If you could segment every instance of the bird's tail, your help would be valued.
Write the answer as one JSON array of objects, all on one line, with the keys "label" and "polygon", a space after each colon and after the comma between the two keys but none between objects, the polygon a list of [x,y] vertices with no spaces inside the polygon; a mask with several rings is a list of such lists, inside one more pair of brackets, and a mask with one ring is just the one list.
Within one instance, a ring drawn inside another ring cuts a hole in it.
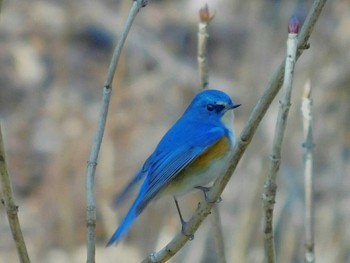
[{"label": "bird's tail", "polygon": [[110,246],[113,244],[118,242],[128,231],[129,230],[136,219],[138,215],[136,213],[136,209],[137,203],[135,202],[122,222],[118,228],[114,233],[108,242],[106,246]]},{"label": "bird's tail", "polygon": [[143,211],[139,209],[138,210],[138,206],[141,201],[142,201],[145,191],[144,191],[147,187],[147,178],[146,180],[141,187],[139,194],[131,207],[128,212],[126,216],[118,228],[114,233],[108,242],[106,246],[110,246],[115,243],[119,242],[122,237],[126,234],[131,227],[134,222],[139,214]]}]

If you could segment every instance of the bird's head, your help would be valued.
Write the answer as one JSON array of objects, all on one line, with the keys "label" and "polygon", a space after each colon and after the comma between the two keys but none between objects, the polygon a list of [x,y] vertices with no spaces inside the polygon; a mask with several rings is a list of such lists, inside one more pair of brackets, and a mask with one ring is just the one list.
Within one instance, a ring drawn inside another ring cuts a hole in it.
[{"label": "bird's head", "polygon": [[[228,116],[232,116],[232,109],[239,107],[242,104],[237,104],[233,103],[230,97],[225,93],[221,91],[217,90],[206,90],[197,94],[186,111],[186,115],[192,115],[191,117],[195,119],[201,118],[206,121],[214,120],[220,120],[225,124],[228,120]],[[232,117],[230,117],[231,121],[232,123]]]}]

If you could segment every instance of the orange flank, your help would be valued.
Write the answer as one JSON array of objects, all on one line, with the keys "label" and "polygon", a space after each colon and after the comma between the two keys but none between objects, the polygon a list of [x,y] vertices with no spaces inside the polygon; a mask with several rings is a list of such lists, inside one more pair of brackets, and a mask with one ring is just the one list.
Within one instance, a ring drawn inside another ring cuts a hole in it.
[{"label": "orange flank", "polygon": [[229,139],[225,136],[223,136],[223,137],[196,159],[194,160],[188,168],[190,169],[194,169],[198,170],[205,169],[209,166],[211,162],[216,160],[222,157],[229,149],[230,148],[230,144]]}]

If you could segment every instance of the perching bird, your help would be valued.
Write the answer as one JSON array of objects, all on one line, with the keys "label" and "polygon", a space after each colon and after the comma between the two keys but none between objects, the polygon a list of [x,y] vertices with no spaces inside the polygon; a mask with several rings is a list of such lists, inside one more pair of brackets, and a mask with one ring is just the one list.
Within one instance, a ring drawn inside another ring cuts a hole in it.
[{"label": "perching bird", "polygon": [[202,189],[205,195],[208,188],[204,187],[219,175],[223,174],[228,167],[235,140],[233,125],[234,118],[233,109],[240,106],[240,104],[234,104],[226,93],[216,90],[206,90],[197,94],[182,116],[164,136],[154,151],[136,175],[129,183],[116,200],[117,206],[121,203],[135,184],[141,180],[143,181],[138,194],[133,204],[124,219],[107,244],[108,246],[118,242],[127,232],[131,227],[137,217],[151,201],[164,195],[172,195],[177,206],[182,224],[184,223],[178,206],[176,197],[187,193],[195,189]]}]

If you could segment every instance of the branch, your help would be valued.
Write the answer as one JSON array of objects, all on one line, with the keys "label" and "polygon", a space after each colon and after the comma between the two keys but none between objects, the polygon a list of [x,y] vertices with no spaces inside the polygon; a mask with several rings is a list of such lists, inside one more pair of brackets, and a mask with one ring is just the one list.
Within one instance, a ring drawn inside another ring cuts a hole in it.
[{"label": "branch", "polygon": [[209,23],[213,18],[215,16],[210,16],[208,5],[207,4],[202,8],[201,8],[199,12],[200,22],[198,25],[198,35],[197,56],[198,68],[199,74],[200,86],[204,89],[208,88],[209,82],[208,72],[207,51],[208,41],[209,37],[208,28]]},{"label": "branch", "polygon": [[304,152],[304,168],[305,190],[305,263],[315,263],[314,242],[314,225],[313,216],[314,212],[313,201],[313,150],[314,144],[313,144],[312,121],[312,108],[311,89],[310,80],[305,84],[304,91],[301,109],[304,121],[303,120],[304,136],[305,140],[303,144]]},{"label": "branch", "polygon": [[[8,171],[4,147],[2,132],[0,123],[0,182],[1,182],[3,198],[1,198],[1,202],[5,207],[11,231],[17,250],[18,255],[21,263],[29,263],[30,261],[27,250],[22,233],[18,217],[18,207],[15,203],[12,194],[12,189]],[[0,14],[2,10],[2,5],[3,1],[0,0]]]},{"label": "branch", "polygon": [[[208,60],[207,56],[208,52],[208,41],[209,37],[208,26],[210,22],[214,17],[214,15],[210,15],[209,9],[207,3],[204,7],[199,10],[199,15],[200,21],[198,25],[198,43],[197,52],[198,72],[199,76],[200,84],[203,89],[207,89],[209,86],[209,79]],[[214,204],[212,211],[211,225],[212,235],[213,236],[209,236],[214,239],[215,247],[217,258],[217,263],[225,263],[226,261],[225,257],[224,242],[222,226],[219,211],[218,204]]]},{"label": "branch", "polygon": [[[220,196],[232,175],[239,161],[249,144],[256,130],[272,101],[280,89],[282,84],[283,78],[284,66],[285,62],[283,62],[276,71],[262,96],[251,113],[246,125],[241,134],[236,144],[230,166],[225,174],[216,180],[213,187],[208,193],[208,200],[217,200]],[[165,262],[169,259],[183,247],[189,239],[180,232],[163,248],[158,252],[153,253],[143,260],[144,263],[150,262],[155,263]],[[321,12],[326,0],[313,1],[313,5],[305,21],[298,38],[298,47],[303,47],[307,46],[308,40],[316,22]],[[202,222],[210,213],[213,204],[209,202],[204,204],[199,204],[194,214],[187,224],[186,233],[193,234],[198,228]],[[298,49],[297,58],[299,58],[303,51],[303,49]]]},{"label": "branch", "polygon": [[294,17],[292,17],[289,23],[288,30],[289,31],[287,43],[287,57],[285,61],[285,71],[280,104],[280,108],[278,113],[273,142],[271,158],[268,175],[265,180],[263,197],[262,197],[264,208],[264,232],[265,238],[264,242],[265,246],[265,262],[272,263],[276,262],[276,258],[274,242],[273,225],[273,214],[277,188],[276,179],[279,170],[281,159],[281,151],[282,143],[287,122],[287,119],[291,102],[292,83],[297,50],[297,34],[299,30],[299,21]]},{"label": "branch", "polygon": [[103,89],[103,95],[97,130],[95,136],[87,166],[86,184],[87,204],[87,263],[95,263],[95,237],[96,215],[94,180],[96,167],[105,127],[108,112],[108,108],[112,89],[112,83],[115,72],[121,53],[123,47],[132,24],[138,12],[141,8],[146,6],[147,2],[146,0],[134,0],[132,5],[126,22],[123,30],[113,54]]},{"label": "branch", "polygon": [[15,203],[12,194],[12,189],[8,171],[3,141],[3,138],[0,124],[0,172],[3,197],[1,200],[2,203],[5,207],[10,227],[13,238],[15,242],[20,261],[22,263],[29,263],[30,261],[22,233],[18,217],[18,207]]},{"label": "branch", "polygon": [[223,234],[223,230],[222,226],[220,213],[218,203],[212,207],[211,220],[211,225],[213,234],[211,237],[209,234],[209,237],[214,239],[216,254],[217,257],[216,262],[219,263],[226,263],[225,248],[225,246]]}]

